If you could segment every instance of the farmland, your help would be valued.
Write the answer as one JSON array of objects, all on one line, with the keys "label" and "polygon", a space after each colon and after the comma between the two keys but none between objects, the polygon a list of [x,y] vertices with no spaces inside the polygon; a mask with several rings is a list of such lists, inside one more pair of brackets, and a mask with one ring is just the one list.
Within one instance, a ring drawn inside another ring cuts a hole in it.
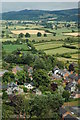
[{"label": "farmland", "polygon": [[[39,31],[42,35],[43,34],[46,32],[42,30],[16,30],[14,31],[10,31],[14,34],[21,34],[19,33],[27,34],[25,33],[33,34],[37,34]],[[48,34],[49,34],[49,33],[48,32]]]},{"label": "farmland", "polygon": [[[78,32],[76,24],[73,22],[66,22],[68,23],[60,21],[59,20],[58,25],[56,21],[47,21],[46,25],[49,24],[53,24],[53,28],[44,27],[46,26],[40,23],[42,22],[32,21],[25,21],[19,22],[21,21],[12,20],[14,21],[3,21],[2,30],[5,31],[4,34],[3,38],[3,42],[6,41],[13,41],[13,42],[17,40],[18,39],[22,41],[26,41],[26,39],[33,42],[33,44],[37,50],[41,50],[45,52],[48,55],[54,55],[60,60],[66,61],[69,60],[67,61],[72,61],[77,62],[78,58],[77,54],[78,50],[78,42],[76,40],[78,39],[77,35],[77,33],[78,35],[77,30]],[[18,49],[24,49],[25,54],[28,49],[28,46],[24,43],[25,44],[10,45],[12,44],[7,45],[3,45],[3,48],[6,52],[8,54]],[[74,41],[72,43],[68,43],[67,41],[66,45],[73,46],[77,47],[75,48],[77,49],[73,49],[64,47],[63,46],[65,43],[65,39],[68,39],[66,38],[70,38]],[[66,54],[68,54],[71,54],[71,56],[70,58],[66,58],[60,55],[68,53]],[[19,38],[19,34],[22,33],[23,33],[23,37],[21,38]],[[25,34],[28,33],[30,34],[30,37],[25,37]],[[39,36],[38,38],[37,34],[39,31],[41,34],[40,38]],[[65,24],[70,24],[70,27],[65,27]],[[10,23],[12,25],[7,25]],[[56,56],[57,54],[60,56]],[[27,22],[26,23],[26,24],[23,23]],[[46,34],[46,36],[43,35]],[[57,25],[57,29],[56,27]]]},{"label": "farmland", "polygon": [[63,35],[72,36],[76,36],[74,37],[80,36],[80,33],[66,33]]}]

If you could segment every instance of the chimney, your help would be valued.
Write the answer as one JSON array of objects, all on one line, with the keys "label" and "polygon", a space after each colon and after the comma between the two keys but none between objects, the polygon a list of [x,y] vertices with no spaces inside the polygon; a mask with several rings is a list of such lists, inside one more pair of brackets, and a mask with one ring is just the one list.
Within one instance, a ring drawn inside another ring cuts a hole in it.
[{"label": "chimney", "polygon": [[71,74],[73,74],[73,71],[71,71]]},{"label": "chimney", "polygon": [[78,74],[75,75],[78,76]]}]

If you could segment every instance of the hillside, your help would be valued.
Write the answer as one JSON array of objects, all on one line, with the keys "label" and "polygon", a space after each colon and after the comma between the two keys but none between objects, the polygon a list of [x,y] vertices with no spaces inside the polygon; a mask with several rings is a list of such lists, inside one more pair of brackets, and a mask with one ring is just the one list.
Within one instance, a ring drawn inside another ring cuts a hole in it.
[{"label": "hillside", "polygon": [[30,10],[24,9],[26,10],[16,11],[2,13],[2,19],[5,20],[42,20],[52,18],[56,18],[56,20],[63,21],[77,21],[78,19],[78,9],[71,9],[65,10],[51,11],[37,10]]}]

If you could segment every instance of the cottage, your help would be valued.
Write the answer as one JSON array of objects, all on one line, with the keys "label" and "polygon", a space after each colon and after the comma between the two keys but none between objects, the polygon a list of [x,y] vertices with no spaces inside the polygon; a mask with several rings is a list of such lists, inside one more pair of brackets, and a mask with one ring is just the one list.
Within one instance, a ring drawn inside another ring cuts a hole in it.
[{"label": "cottage", "polygon": [[15,75],[18,71],[24,70],[21,68],[22,67],[17,66],[13,68],[12,71]]},{"label": "cottage", "polygon": [[54,80],[61,80],[63,78],[61,76],[56,74],[52,74],[51,79]]},{"label": "cottage", "polygon": [[76,90],[76,83],[75,82],[71,82],[67,84],[65,89],[71,92],[75,92]]},{"label": "cottage", "polygon": [[34,89],[33,92],[34,93],[37,95],[42,95],[42,92],[38,89]]},{"label": "cottage", "polygon": [[9,95],[18,91],[19,91],[18,85],[13,82],[9,84],[6,92],[8,93],[6,94],[10,94]]},{"label": "cottage", "polygon": [[2,70],[4,71],[0,71],[0,76],[1,78],[4,74],[5,73],[9,71],[7,70]]},{"label": "cottage", "polygon": [[78,120],[78,119],[69,114],[66,114],[63,118],[63,120]]},{"label": "cottage", "polygon": [[24,86],[29,90],[33,89],[34,88],[34,84],[32,82],[30,83],[24,83]]},{"label": "cottage", "polygon": [[60,116],[62,119],[63,120],[79,120],[77,118],[73,117],[71,113],[67,111],[64,107],[62,107],[58,110],[60,111]]},{"label": "cottage", "polygon": [[51,71],[55,74],[58,74],[59,75],[65,79],[65,77],[69,76],[70,74],[70,72],[66,70],[67,69],[62,70],[58,68],[55,68]]}]

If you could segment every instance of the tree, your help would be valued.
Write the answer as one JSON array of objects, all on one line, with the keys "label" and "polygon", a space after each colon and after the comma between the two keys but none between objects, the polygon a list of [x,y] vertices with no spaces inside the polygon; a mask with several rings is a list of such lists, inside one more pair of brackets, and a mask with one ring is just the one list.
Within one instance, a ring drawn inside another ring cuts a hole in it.
[{"label": "tree", "polygon": [[42,35],[39,31],[37,34],[37,37],[41,37]]},{"label": "tree", "polygon": [[8,100],[8,96],[7,92],[4,91],[2,95],[2,99]]},{"label": "tree", "polygon": [[62,97],[65,98],[65,101],[68,101],[70,96],[70,95],[69,91],[63,91]]},{"label": "tree", "polygon": [[22,83],[26,82],[26,72],[22,71],[18,71],[16,75],[16,77],[18,80],[19,84],[24,84]]},{"label": "tree", "polygon": [[48,34],[44,33],[44,37],[47,37],[47,35]]},{"label": "tree", "polygon": [[58,120],[59,118],[58,114],[59,110],[59,107],[61,107],[63,103],[63,98],[61,97],[62,96],[56,93],[53,94],[49,94],[41,96],[35,96],[33,100],[32,98],[30,101],[30,105],[29,103],[30,107],[29,111],[30,115],[30,119],[31,118],[34,116],[36,116],[38,118],[48,118],[46,119],[51,118],[54,120]]},{"label": "tree", "polygon": [[64,68],[64,62],[62,61],[57,61],[56,65],[57,63],[57,65],[60,69],[63,68]]},{"label": "tree", "polygon": [[23,38],[24,34],[22,33],[21,32],[18,36],[19,38]]},{"label": "tree", "polygon": [[70,64],[69,67],[69,71],[74,71],[74,67],[73,64]]},{"label": "tree", "polygon": [[53,36],[56,36],[56,33],[54,31]]},{"label": "tree", "polygon": [[46,71],[41,69],[37,69],[39,70],[35,70],[33,73],[33,77],[34,83],[38,88],[40,85],[48,87],[48,85],[50,81],[48,75]]},{"label": "tree", "polygon": [[24,86],[23,91],[26,93],[27,92],[27,88],[25,87]]},{"label": "tree", "polygon": [[27,33],[26,32],[25,37],[30,37],[30,35],[31,34]]},{"label": "tree", "polygon": [[35,60],[34,67],[36,69],[46,69],[46,65],[44,60],[42,58],[38,58]]},{"label": "tree", "polygon": [[11,82],[15,80],[15,75],[11,72],[5,72],[2,78],[3,82],[7,82],[7,83]]}]

